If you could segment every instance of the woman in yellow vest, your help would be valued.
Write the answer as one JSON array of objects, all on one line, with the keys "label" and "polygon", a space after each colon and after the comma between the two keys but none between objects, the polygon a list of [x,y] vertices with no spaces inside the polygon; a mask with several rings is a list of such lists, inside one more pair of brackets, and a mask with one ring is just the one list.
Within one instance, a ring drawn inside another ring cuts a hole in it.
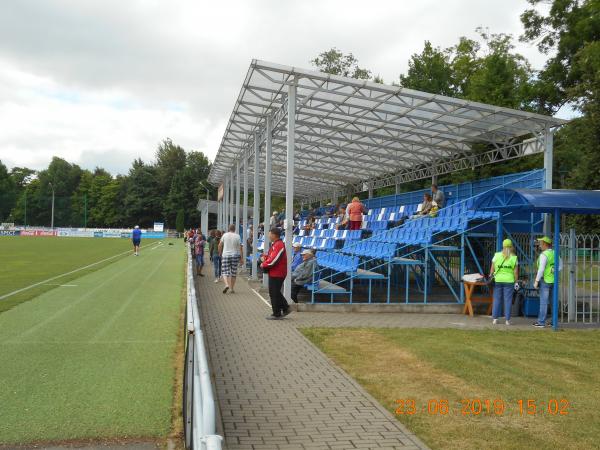
[{"label": "woman in yellow vest", "polygon": [[506,325],[510,325],[512,302],[515,283],[518,278],[518,260],[513,247],[511,239],[505,239],[503,242],[503,248],[501,252],[496,252],[493,258],[490,273],[490,278],[493,277],[495,281],[493,296],[493,309],[492,313],[493,325],[497,324],[498,318],[501,316],[502,306],[504,306],[504,313],[506,321]]},{"label": "woman in yellow vest", "polygon": [[541,253],[537,261],[538,270],[534,282],[534,288],[539,289],[540,297],[540,307],[537,321],[533,323],[533,327],[546,327],[546,319],[549,300],[553,290],[554,280],[555,254],[552,248],[552,242],[549,237],[545,236],[537,240],[541,249]]}]

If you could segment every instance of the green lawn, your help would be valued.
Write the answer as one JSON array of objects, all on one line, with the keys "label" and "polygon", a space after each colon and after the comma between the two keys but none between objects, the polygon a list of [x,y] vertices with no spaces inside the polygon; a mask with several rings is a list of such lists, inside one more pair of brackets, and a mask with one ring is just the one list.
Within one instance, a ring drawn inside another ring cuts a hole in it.
[{"label": "green lawn", "polygon": [[[184,285],[184,253],[181,241],[170,245],[165,244],[147,248],[139,257],[129,256],[120,259],[96,271],[70,281],[71,287],[58,287],[0,314],[0,418],[0,444],[10,445],[43,441],[104,438],[166,437],[171,427],[173,394],[175,348],[180,327],[179,318],[182,289]],[[126,241],[103,239],[101,243],[113,246],[110,254],[128,246]],[[103,256],[96,248],[95,259]],[[68,266],[62,262],[62,271]]]},{"label": "green lawn", "polygon": [[[126,251],[131,248],[131,241],[127,239],[91,238],[25,237],[0,237],[0,296],[30,285],[93,263]],[[0,300],[0,313],[18,304],[36,297],[42,293],[55,288],[57,284],[64,284],[81,276],[99,269],[115,261],[113,259],[106,262],[61,278],[22,292],[10,297]],[[142,243],[148,245],[153,241],[147,240]]]},{"label": "green lawn", "polygon": [[[362,385],[403,423],[434,449],[507,449],[556,448],[585,449],[598,448],[598,433],[600,423],[600,331],[564,331],[556,333],[546,330],[501,332],[493,331],[410,329],[316,329],[303,329],[305,335]],[[547,404],[550,399],[559,399],[559,408],[568,414],[549,414]],[[531,398],[537,405],[536,415],[527,414],[527,402]],[[448,401],[449,409],[447,414],[436,413],[443,399]],[[505,410],[501,415],[494,405],[496,399],[504,400]],[[520,411],[518,399],[524,399],[524,414]],[[477,414],[479,407],[476,398],[483,403],[483,413]],[[463,415],[463,406],[472,407],[469,414]],[[490,400],[489,414],[484,400]]]}]

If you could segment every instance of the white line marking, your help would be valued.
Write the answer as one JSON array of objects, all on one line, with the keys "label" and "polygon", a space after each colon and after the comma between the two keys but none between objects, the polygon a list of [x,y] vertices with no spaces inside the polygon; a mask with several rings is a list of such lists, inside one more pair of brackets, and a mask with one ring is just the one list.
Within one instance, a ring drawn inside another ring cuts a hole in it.
[{"label": "white line marking", "polygon": [[137,287],[133,290],[126,300],[122,303],[118,310],[109,317],[108,319],[102,326],[94,335],[90,341],[92,343],[98,341],[98,338],[104,334],[114,323],[122,314],[125,310],[131,303],[135,299],[138,292],[141,288],[146,286],[146,284],[154,275],[162,265],[167,259],[167,255],[165,255],[160,263],[156,265],[154,269],[147,275],[143,281],[139,282]]},{"label": "white line marking", "polygon": [[465,326],[465,323],[462,323],[450,322],[451,325]]},{"label": "white line marking", "polygon": [[127,250],[127,251],[117,254],[99,261],[93,263],[59,275],[50,278],[19,289],[4,295],[0,296],[0,300],[7,298],[24,291],[28,290],[32,288],[55,280],[67,275],[69,275],[85,269],[110,260],[122,255],[129,253],[131,253],[131,250]]},{"label": "white line marking", "polygon": [[95,286],[77,299],[58,310],[51,315],[46,317],[44,320],[35,324],[28,329],[8,339],[8,342],[15,342],[18,338],[20,339],[32,333],[36,330],[44,326],[71,308],[75,306],[87,298],[91,297],[95,292],[99,290],[105,285],[114,279],[124,274],[128,271],[137,266],[133,265],[130,265],[123,270],[114,274]]},{"label": "white line marking", "polygon": [[251,288],[251,289],[266,305],[270,310],[271,306],[269,302],[257,291],[255,289]]},{"label": "white line marking", "polygon": [[57,284],[47,283],[44,285],[48,286],[52,286],[69,287],[75,287],[79,285],[71,284]]}]

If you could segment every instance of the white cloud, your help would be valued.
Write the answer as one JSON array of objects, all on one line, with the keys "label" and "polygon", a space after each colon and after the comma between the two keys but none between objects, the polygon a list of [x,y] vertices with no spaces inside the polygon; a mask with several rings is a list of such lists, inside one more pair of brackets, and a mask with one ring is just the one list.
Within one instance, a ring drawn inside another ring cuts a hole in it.
[{"label": "white cloud", "polygon": [[[410,55],[421,50],[425,39],[444,48],[455,44],[461,35],[475,36],[476,26],[489,26],[491,32],[521,33],[519,15],[527,6],[525,0],[490,2],[471,0],[404,2],[378,2],[322,0],[289,1],[273,0],[197,2],[191,0],[157,1],[102,1],[58,0],[41,2],[32,0],[6,0],[0,5],[0,159],[9,166],[24,165],[37,169],[45,167],[54,154],[88,168],[102,166],[114,173],[125,173],[134,158],[152,159],[158,143],[168,136],[186,149],[203,150],[210,158],[214,157],[250,61],[254,58],[309,68],[309,60],[322,51],[334,46],[359,58],[360,64],[392,83],[406,69]],[[518,49],[539,68],[544,58],[531,46],[518,43]]]}]

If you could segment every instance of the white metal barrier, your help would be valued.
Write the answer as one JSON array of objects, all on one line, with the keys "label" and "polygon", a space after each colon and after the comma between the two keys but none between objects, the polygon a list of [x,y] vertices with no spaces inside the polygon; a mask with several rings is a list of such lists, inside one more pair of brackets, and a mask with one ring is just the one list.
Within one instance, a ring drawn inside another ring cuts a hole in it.
[{"label": "white metal barrier", "polygon": [[190,250],[188,247],[187,280],[187,300],[185,325],[186,329],[183,407],[184,433],[185,445],[188,450],[221,450],[222,437],[216,434],[216,407],[203,336],[200,325],[200,317],[196,297],[193,274],[193,264]]}]

